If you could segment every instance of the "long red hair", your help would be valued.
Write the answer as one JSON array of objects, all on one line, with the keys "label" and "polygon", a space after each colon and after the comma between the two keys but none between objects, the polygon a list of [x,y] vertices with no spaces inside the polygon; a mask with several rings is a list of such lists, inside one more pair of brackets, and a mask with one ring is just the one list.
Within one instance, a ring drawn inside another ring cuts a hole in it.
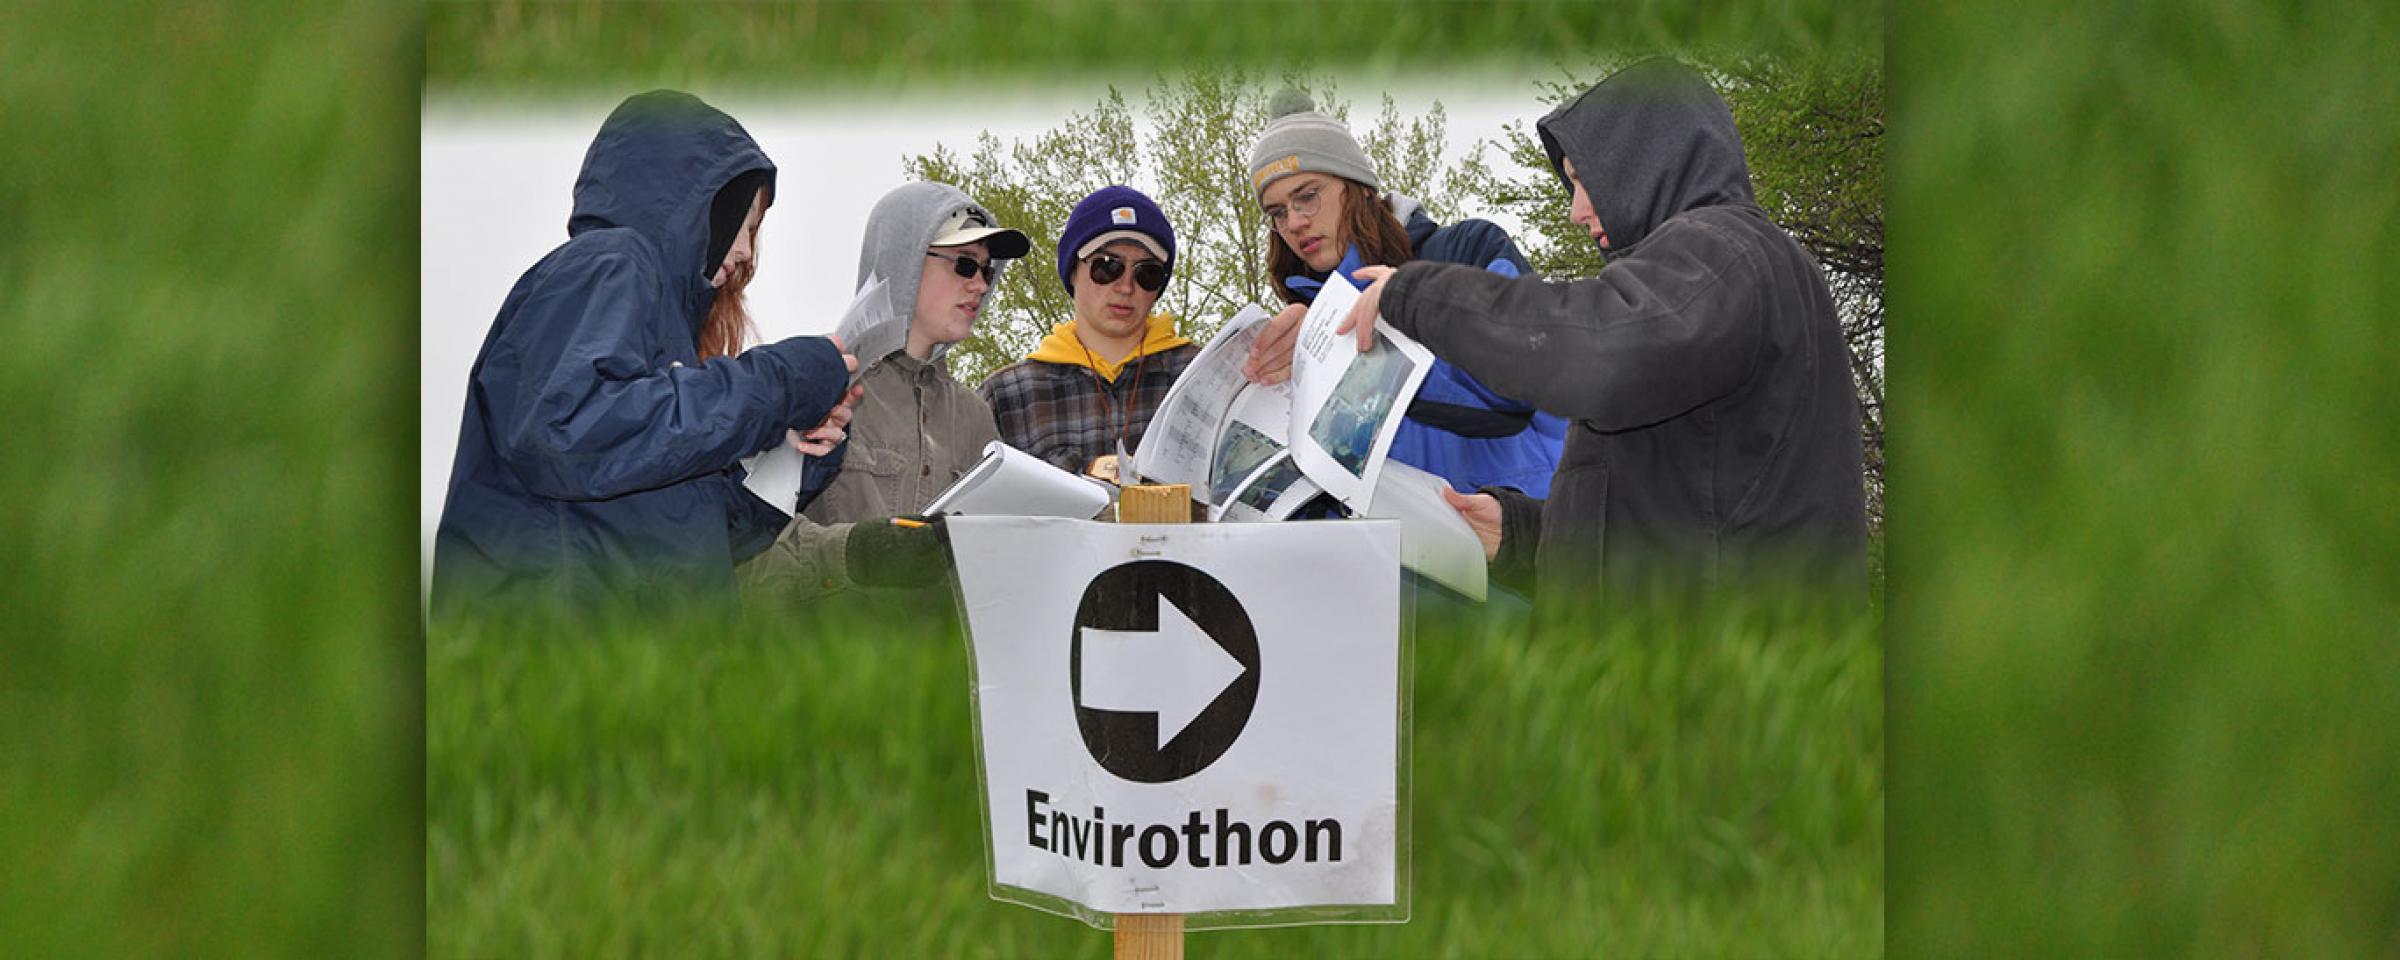
[{"label": "long red hair", "polygon": [[755,326],[746,309],[745,289],[755,273],[757,234],[752,235],[753,258],[737,264],[723,286],[717,289],[698,339],[698,358],[702,363],[715,358],[737,356],[757,335]]}]

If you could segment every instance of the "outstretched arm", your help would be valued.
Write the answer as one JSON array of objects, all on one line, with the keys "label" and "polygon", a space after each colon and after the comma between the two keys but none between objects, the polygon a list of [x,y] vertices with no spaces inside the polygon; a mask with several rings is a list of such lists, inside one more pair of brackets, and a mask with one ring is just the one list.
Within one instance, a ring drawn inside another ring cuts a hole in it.
[{"label": "outstretched arm", "polygon": [[721,469],[780,440],[788,428],[816,426],[836,406],[847,380],[843,354],[825,338],[794,338],[702,364],[653,367],[648,326],[662,322],[647,272],[629,255],[611,252],[594,255],[584,269],[547,281],[527,298],[479,373],[503,460],[532,491],[556,499],[601,499],[664,486]]},{"label": "outstretched arm", "polygon": [[1761,281],[1754,255],[1709,224],[1684,223],[1653,237],[1641,253],[1612,263],[1592,279],[1563,283],[1505,278],[1474,267],[1420,262],[1406,264],[1379,285],[1381,318],[1497,390],[1548,412],[1591,421],[1602,429],[1623,429],[1667,419],[1736,390],[1753,369],[1763,339],[1758,301]]}]

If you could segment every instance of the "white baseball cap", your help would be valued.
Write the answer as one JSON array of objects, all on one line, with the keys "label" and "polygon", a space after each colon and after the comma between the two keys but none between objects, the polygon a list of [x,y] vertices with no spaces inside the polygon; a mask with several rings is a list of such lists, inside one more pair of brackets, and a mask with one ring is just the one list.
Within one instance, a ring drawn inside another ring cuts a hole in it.
[{"label": "white baseball cap", "polygon": [[982,241],[988,243],[993,259],[1020,259],[1030,251],[1030,240],[1020,231],[995,225],[981,212],[972,208],[962,208],[942,223],[929,242],[929,246],[942,247],[956,246]]}]

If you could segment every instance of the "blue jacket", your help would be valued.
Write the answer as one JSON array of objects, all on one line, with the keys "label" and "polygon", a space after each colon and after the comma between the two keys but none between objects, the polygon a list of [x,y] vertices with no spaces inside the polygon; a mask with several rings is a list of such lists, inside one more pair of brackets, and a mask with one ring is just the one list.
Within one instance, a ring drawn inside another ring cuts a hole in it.
[{"label": "blue jacket", "polygon": [[848,380],[838,349],[822,338],[795,338],[700,364],[697,335],[716,291],[708,285],[711,201],[742,173],[763,170],[771,199],[774,166],[736,121],[685,94],[658,91],[629,98],[602,124],[576,183],[567,240],[522,275],[501,306],[471,371],[456,457],[436,538],[431,601],[435,615],[529,605],[578,611],[625,603],[648,608],[732,597],[734,562],[770,543],[784,517],[742,488],[738,460],[824,418]]},{"label": "blue jacket", "polygon": [[[1490,390],[1464,370],[1437,358],[1395,436],[1389,456],[1442,477],[1462,493],[1487,487],[1510,487],[1537,499],[1546,497],[1564,444],[1565,422]],[[1394,197],[1394,205],[1419,260],[1469,264],[1512,278],[1531,271],[1505,230],[1487,220],[1471,219],[1441,228],[1408,198]],[[1321,277],[1288,278],[1290,288],[1311,300],[1321,284]],[[1354,271],[1362,264],[1354,245],[1335,271],[1355,283]]]}]

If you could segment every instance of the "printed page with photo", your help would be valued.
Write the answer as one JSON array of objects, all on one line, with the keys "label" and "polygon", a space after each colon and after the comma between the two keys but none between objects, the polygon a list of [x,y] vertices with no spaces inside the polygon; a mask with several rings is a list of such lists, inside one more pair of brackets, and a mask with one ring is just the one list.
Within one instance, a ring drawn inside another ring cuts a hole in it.
[{"label": "printed page with photo", "polygon": [[[1179,377],[1161,403],[1134,454],[1134,475],[1155,483],[1189,485],[1195,497],[1213,506],[1223,501],[1212,493],[1212,474],[1226,424],[1240,395],[1252,387],[1240,371],[1260,324],[1270,317],[1262,308],[1249,304],[1227,321]],[[1279,449],[1286,431],[1279,425],[1272,435]]]},{"label": "printed page with photo", "polygon": [[1260,465],[1235,486],[1223,505],[1212,510],[1211,520],[1238,522],[1285,520],[1322,491],[1305,477],[1286,451]]},{"label": "printed page with photo", "polygon": [[1211,458],[1208,504],[1221,507],[1226,504],[1236,487],[1263,464],[1284,454],[1289,445],[1288,439],[1291,416],[1291,394],[1287,383],[1271,386],[1253,385],[1239,393],[1225,421]]},{"label": "printed page with photo", "polygon": [[1294,410],[1291,449],[1296,465],[1315,483],[1357,514],[1370,510],[1381,469],[1407,408],[1434,361],[1429,350],[1378,322],[1373,346],[1362,354],[1352,336],[1333,333],[1360,295],[1357,289],[1337,275],[1330,276],[1302,322],[1293,368]]}]

